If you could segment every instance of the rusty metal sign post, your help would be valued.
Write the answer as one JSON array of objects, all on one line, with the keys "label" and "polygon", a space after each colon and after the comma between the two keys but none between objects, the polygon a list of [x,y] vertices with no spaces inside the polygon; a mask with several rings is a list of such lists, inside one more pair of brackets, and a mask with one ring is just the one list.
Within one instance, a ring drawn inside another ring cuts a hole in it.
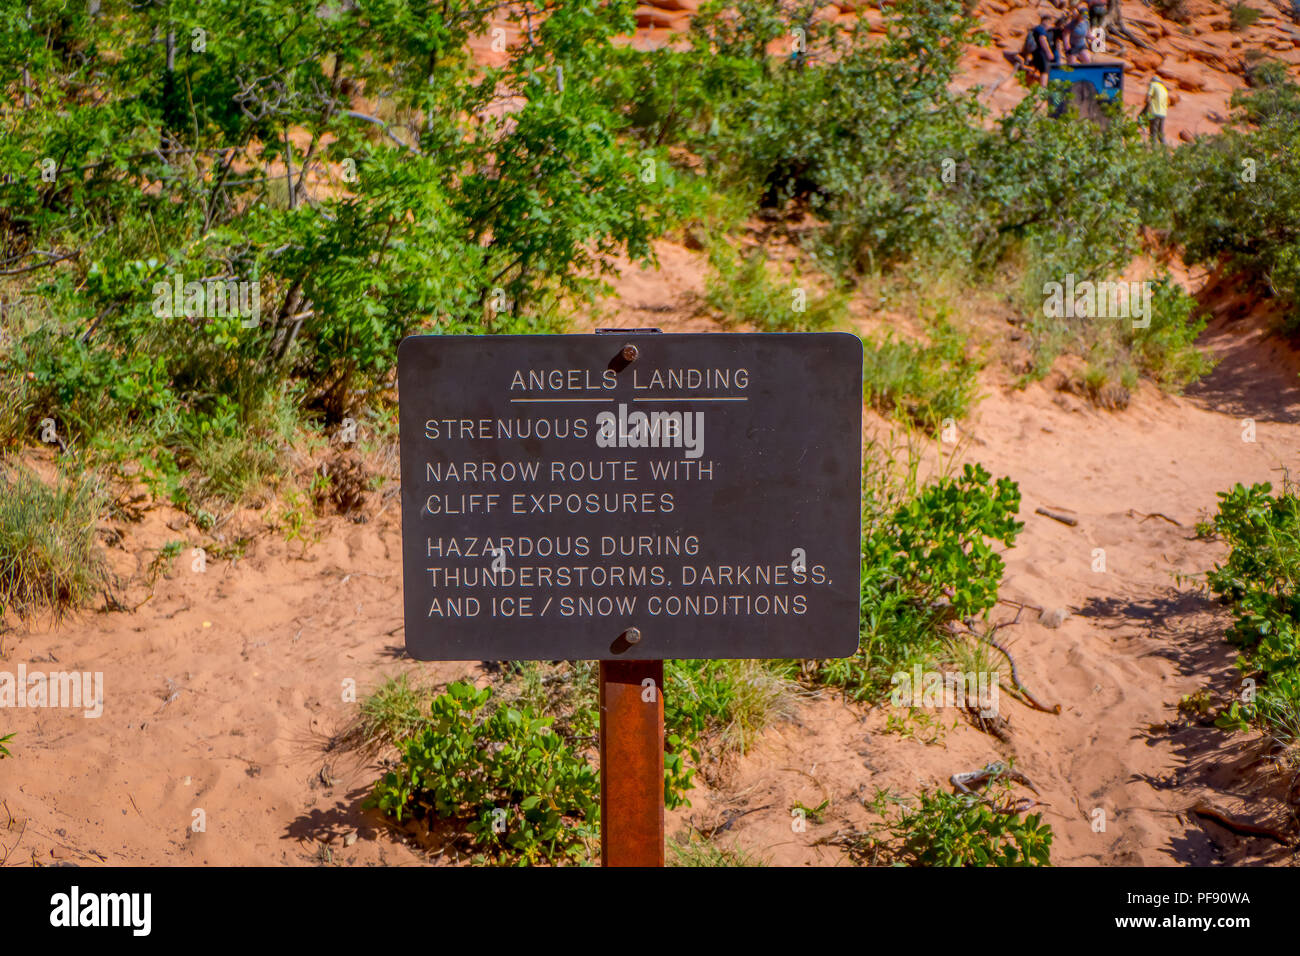
[{"label": "rusty metal sign post", "polygon": [[[665,847],[663,660],[600,660],[598,682],[601,839],[601,862],[603,867],[664,867]],[[640,354],[636,346],[628,343],[621,349],[616,364],[633,363]],[[629,646],[640,642],[640,630],[632,627],[620,637]],[[614,334],[621,330],[598,330],[597,334]]]},{"label": "rusty metal sign post", "polygon": [[664,865],[664,658],[827,658],[849,656],[857,649],[860,578],[862,345],[847,333],[687,334],[638,329],[609,335],[415,336],[398,349],[405,649],[414,660],[599,660],[601,847],[604,866]]},{"label": "rusty metal sign post", "polygon": [[665,862],[664,743],[663,661],[601,661],[599,665],[599,717],[601,801],[601,857],[603,867],[661,867]]}]

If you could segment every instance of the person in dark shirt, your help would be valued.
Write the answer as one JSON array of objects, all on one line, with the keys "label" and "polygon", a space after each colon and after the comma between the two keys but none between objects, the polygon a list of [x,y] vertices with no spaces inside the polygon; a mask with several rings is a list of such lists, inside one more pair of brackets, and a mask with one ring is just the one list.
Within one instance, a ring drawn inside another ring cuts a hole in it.
[{"label": "person in dark shirt", "polygon": [[1051,45],[1053,52],[1054,59],[1058,64],[1064,59],[1062,54],[1068,29],[1068,23],[1071,15],[1067,12],[1057,18],[1051,31]]},{"label": "person in dark shirt", "polygon": [[1041,16],[1039,25],[1032,30],[1033,46],[1032,64],[1034,68],[1040,75],[1040,85],[1044,87],[1048,86],[1048,76],[1051,66],[1057,62],[1057,56],[1054,48],[1055,40],[1053,35],[1052,18],[1048,13]]}]

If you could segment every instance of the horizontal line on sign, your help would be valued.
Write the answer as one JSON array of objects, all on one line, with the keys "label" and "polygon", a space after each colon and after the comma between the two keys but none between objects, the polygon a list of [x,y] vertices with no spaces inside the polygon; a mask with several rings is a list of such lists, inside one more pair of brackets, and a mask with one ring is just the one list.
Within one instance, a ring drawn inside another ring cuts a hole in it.
[{"label": "horizontal line on sign", "polygon": [[665,402],[688,401],[748,401],[747,397],[665,397],[663,398],[634,398],[633,402]]},{"label": "horizontal line on sign", "polygon": [[612,402],[613,398],[514,398],[510,400],[513,403],[536,403],[551,402],[574,403],[605,403]]}]

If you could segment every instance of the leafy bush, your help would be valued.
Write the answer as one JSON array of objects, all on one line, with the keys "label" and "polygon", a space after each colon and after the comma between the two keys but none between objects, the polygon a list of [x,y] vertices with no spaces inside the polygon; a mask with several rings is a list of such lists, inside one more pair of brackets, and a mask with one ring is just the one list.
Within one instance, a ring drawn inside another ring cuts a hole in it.
[{"label": "leafy bush", "polygon": [[[550,663],[524,662],[504,665],[497,693],[464,683],[452,684],[425,709],[426,696],[402,678],[387,681],[362,703],[361,712],[336,740],[335,746],[356,746],[373,753],[392,743],[399,751],[398,766],[376,782],[369,802],[396,820],[437,816],[459,828],[478,850],[494,860],[532,863],[583,858],[598,818],[598,777],[587,758],[597,738],[596,666],[593,661]],[[796,687],[767,663],[747,660],[665,661],[665,805],[669,809],[690,805],[685,795],[699,766],[711,766],[730,753],[743,753],[768,723],[790,714]]]},{"label": "leafy bush", "polygon": [[1210,589],[1233,608],[1234,621],[1226,637],[1243,649],[1238,664],[1243,673],[1257,677],[1261,685],[1257,698],[1235,702],[1220,718],[1220,726],[1234,727],[1257,721],[1290,746],[1300,741],[1300,562],[1300,490],[1289,480],[1276,496],[1268,482],[1245,487],[1239,483],[1228,492],[1219,493],[1220,505],[1213,526],[1230,549],[1226,562],[1216,566],[1206,575]]},{"label": "leafy bush", "polygon": [[96,541],[97,522],[102,518],[104,503],[101,487],[94,476],[60,475],[52,487],[26,468],[0,462],[0,616],[9,610],[26,616],[45,606],[53,610],[57,616],[88,601],[106,583],[107,575]]},{"label": "leafy bush", "polygon": [[[14,8],[0,54],[14,108],[0,118],[0,255],[41,317],[16,333],[1,379],[19,393],[0,423],[5,438],[31,435],[40,419],[54,417],[71,442],[125,464],[138,460],[167,494],[196,466],[206,474],[182,495],[228,504],[262,482],[277,460],[275,435],[285,406],[329,423],[353,413],[392,378],[398,340],[419,328],[452,332],[549,331],[561,327],[565,304],[599,293],[613,253],[646,262],[666,221],[670,177],[649,176],[660,156],[620,136],[628,121],[602,92],[617,37],[633,28],[632,3],[583,0],[545,9],[530,0],[486,6],[470,0],[343,5],[326,12],[311,0],[179,0],[164,6],[106,3],[99,13],[45,1]],[[176,279],[256,283],[259,314],[174,314],[158,291]],[[468,43],[502,17],[513,39],[504,65],[482,69]]]},{"label": "leafy bush", "polygon": [[1222,264],[1253,279],[1264,292],[1281,300],[1290,328],[1300,326],[1300,216],[1300,156],[1293,146],[1300,135],[1300,87],[1283,72],[1265,77],[1259,88],[1234,95],[1234,125],[1215,137],[1203,137],[1176,152],[1180,187],[1173,193],[1174,228],[1170,239],[1183,245],[1186,264]]},{"label": "leafy bush", "polygon": [[991,795],[992,785],[979,794],[962,794],[925,790],[921,791],[914,806],[900,804],[890,820],[887,797],[879,796],[874,807],[888,817],[874,834],[859,840],[855,852],[903,865],[956,867],[975,866],[1049,866],[1053,829],[1036,813],[1025,817],[1016,812],[1007,787]]},{"label": "leafy bush", "polygon": [[[574,747],[591,746],[598,740],[598,664],[593,661],[573,661],[548,664],[533,662],[512,662],[503,667],[500,692],[503,703],[553,718],[555,730]],[[665,753],[664,800],[668,810],[690,804],[684,793],[694,787],[692,779],[697,769],[687,764],[688,757],[698,766],[702,759],[704,721],[695,726],[678,718],[680,711],[675,702],[679,689],[675,686],[678,675],[691,675],[690,662],[665,661],[665,681],[674,685],[671,695],[665,687]]]},{"label": "leafy bush", "polygon": [[553,718],[538,716],[530,710],[488,706],[491,691],[458,681],[431,702],[431,722],[419,734],[403,743],[400,766],[377,781],[369,803],[396,819],[430,816],[456,821],[480,850],[493,859],[532,863],[588,858],[599,815],[599,782],[595,769],[551,728]]},{"label": "leafy bush", "polygon": [[978,464],[966,464],[959,476],[945,476],[915,491],[905,488],[901,492],[884,481],[865,488],[860,643],[857,653],[850,658],[814,662],[811,676],[816,682],[840,688],[852,699],[873,699],[885,693],[893,674],[934,657],[942,648],[942,627],[946,622],[984,614],[995,605],[1005,564],[992,543],[1011,547],[1024,524],[1015,519],[1021,500],[1017,484],[1005,476],[996,480]]}]

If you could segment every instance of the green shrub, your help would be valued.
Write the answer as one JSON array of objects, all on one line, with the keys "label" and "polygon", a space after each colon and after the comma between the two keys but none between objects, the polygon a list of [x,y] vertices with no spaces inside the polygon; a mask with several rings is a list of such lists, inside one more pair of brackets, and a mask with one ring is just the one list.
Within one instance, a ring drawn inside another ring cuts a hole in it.
[{"label": "green shrub", "polygon": [[24,616],[46,606],[58,616],[89,601],[107,581],[107,573],[96,540],[97,524],[104,514],[105,500],[98,480],[92,475],[60,475],[53,486],[45,484],[36,474],[21,466],[0,462],[0,616],[8,610]]},{"label": "green shrub", "polygon": [[797,268],[792,279],[784,280],[772,275],[762,247],[756,247],[742,258],[725,240],[713,244],[708,258],[715,272],[708,279],[705,302],[728,323],[747,323],[764,332],[814,331],[843,320],[846,314],[847,297],[837,291],[820,296],[801,279]]},{"label": "green shrub", "polygon": [[937,790],[922,790],[913,806],[900,803],[890,818],[890,801],[881,794],[874,805],[887,819],[874,834],[859,839],[854,850],[875,860],[914,866],[964,867],[969,866],[1049,866],[1053,831],[1038,813],[1026,816],[1016,812],[1007,787],[992,785],[980,793],[960,794]]},{"label": "green shrub", "polygon": [[1234,125],[1216,137],[1203,137],[1177,151],[1176,162],[1182,187],[1173,194],[1174,224],[1171,240],[1183,246],[1183,260],[1189,265],[1223,265],[1252,279],[1263,293],[1277,298],[1283,307],[1289,328],[1300,326],[1300,217],[1300,156],[1293,146],[1300,135],[1300,87],[1284,71],[1272,76],[1262,75],[1259,88],[1234,95]]},{"label": "green shrub", "polygon": [[[685,793],[694,788],[693,777],[701,767],[714,771],[727,756],[746,753],[762,731],[773,722],[791,716],[799,688],[784,671],[784,663],[749,660],[692,660],[665,660],[665,802],[668,810],[690,805]],[[555,663],[515,662],[503,668],[499,694],[504,703],[554,718],[556,731],[574,746],[595,741],[598,733],[597,690],[597,663],[589,661]]]},{"label": "green shrub", "polygon": [[1151,313],[1147,328],[1134,328],[1131,322],[1120,320],[1121,336],[1140,370],[1166,389],[1176,392],[1207,374],[1213,369],[1215,361],[1195,346],[1195,341],[1206,325],[1205,317],[1196,317],[1197,301],[1169,278],[1162,278],[1152,284]]},{"label": "green shrub", "polygon": [[1230,28],[1234,31],[1244,31],[1257,22],[1261,15],[1261,11],[1243,2],[1237,2],[1229,5],[1229,18]]},{"label": "green shrub", "polygon": [[553,718],[537,716],[532,710],[488,706],[492,691],[457,682],[432,701],[429,726],[402,744],[401,764],[378,781],[368,802],[400,822],[406,818],[432,816],[456,822],[480,851],[493,860],[534,863],[589,859],[599,817],[599,781],[594,767],[551,729]]},{"label": "green shrub", "polygon": [[[360,714],[335,741],[335,746],[356,746],[373,753],[392,743],[399,749],[398,765],[375,783],[369,803],[400,822],[413,816],[446,819],[487,858],[502,862],[532,863],[585,858],[598,818],[598,777],[587,758],[597,739],[596,664],[585,661],[553,664],[523,662],[504,665],[497,693],[456,682],[424,708],[427,695],[410,687],[404,677],[388,681],[363,701]],[[665,805],[669,809],[685,806],[696,768],[746,750],[770,722],[791,715],[796,686],[764,662],[743,660],[665,661]]]},{"label": "green shrub", "polygon": [[943,626],[947,622],[985,614],[996,602],[1005,563],[992,545],[1012,546],[1024,524],[1015,518],[1021,502],[1018,486],[1009,478],[994,479],[982,466],[967,464],[958,476],[945,476],[918,489],[906,487],[901,490],[882,479],[864,489],[864,523],[859,650],[850,658],[812,662],[810,677],[818,684],[836,687],[855,700],[877,699],[888,691],[891,675],[936,658],[944,649]]},{"label": "green shrub", "polygon": [[968,357],[965,338],[947,322],[939,322],[932,335],[932,344],[922,345],[897,340],[889,333],[882,339],[864,341],[864,400],[883,413],[891,413],[930,432],[936,431],[946,419],[956,420],[964,417],[976,395],[976,375],[980,365]]},{"label": "green shrub", "polygon": [[[535,332],[562,329],[569,306],[601,293],[614,254],[651,262],[651,242],[671,221],[671,175],[651,176],[664,157],[622,136],[628,120],[603,91],[618,37],[634,27],[632,2],[568,2],[539,18],[531,5],[514,2],[491,8],[466,0],[430,5],[406,0],[320,12],[318,4],[180,0],[165,7],[108,5],[97,15],[42,2],[16,8],[0,49],[5,76],[23,76],[24,106],[0,118],[0,242],[20,298],[41,314],[33,326],[16,329],[2,359],[0,439],[31,437],[42,419],[52,416],[70,442],[124,467],[138,467],[161,492],[230,505],[284,467],[277,441],[286,404],[305,418],[335,422],[377,399],[393,376],[398,341],[410,332]],[[174,279],[256,282],[258,315],[169,315],[162,290]],[[495,16],[504,19],[516,39],[503,66],[481,69],[469,46]],[[508,121],[493,107],[504,88],[515,92]],[[198,26],[208,31],[206,48],[189,42]]]},{"label": "green shrub", "polygon": [[1225,728],[1243,728],[1257,722],[1291,749],[1293,760],[1300,762],[1295,746],[1300,740],[1300,510],[1300,491],[1288,478],[1283,489],[1274,495],[1270,483],[1253,484],[1249,489],[1238,483],[1231,491],[1219,494],[1220,503],[1213,527],[1230,549],[1227,560],[1207,573],[1208,587],[1232,607],[1234,619],[1226,637],[1242,649],[1238,664],[1243,673],[1259,680],[1258,695],[1246,694],[1221,714],[1217,722]]}]

